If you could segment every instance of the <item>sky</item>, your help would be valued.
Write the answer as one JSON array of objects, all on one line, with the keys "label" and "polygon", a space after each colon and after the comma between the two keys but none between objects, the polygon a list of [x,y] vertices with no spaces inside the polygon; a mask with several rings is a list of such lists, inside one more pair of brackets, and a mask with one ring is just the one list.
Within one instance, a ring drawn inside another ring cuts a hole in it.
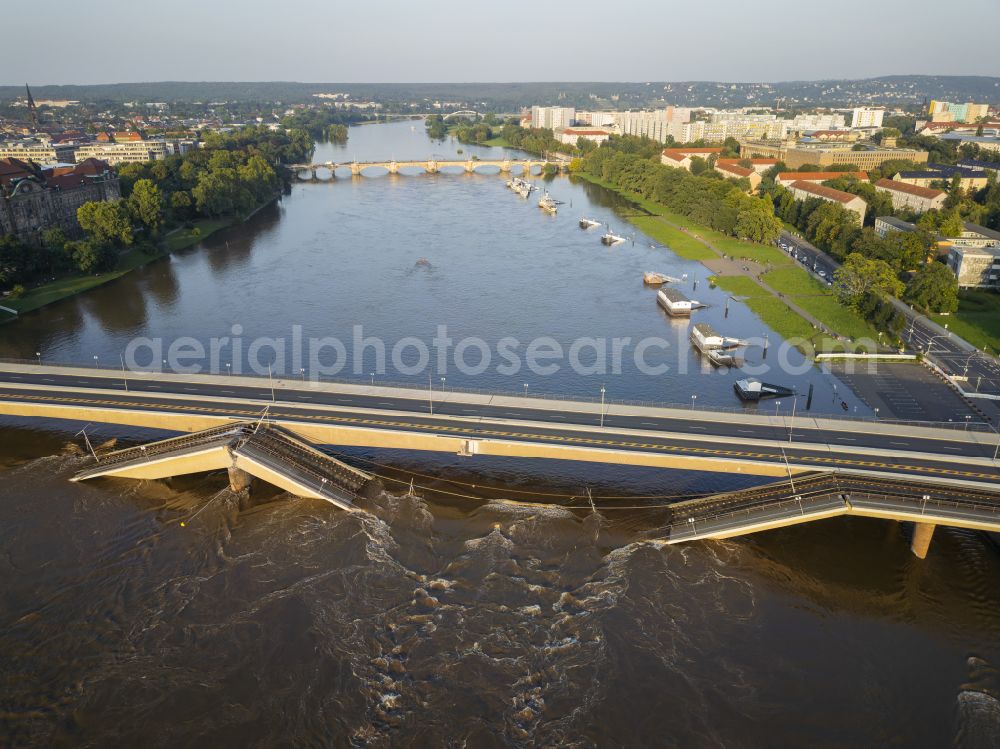
[{"label": "sky", "polygon": [[[43,4],[5,1],[0,17],[0,29],[32,29],[33,33],[5,33],[0,83],[37,85],[162,81],[445,82],[510,81],[772,81],[868,77],[891,74],[1000,75],[1000,57],[995,52],[996,29],[1000,28],[999,0],[955,0],[934,8],[913,0],[838,0],[834,3],[763,0],[718,0],[704,4],[663,0],[575,0],[568,2],[509,0],[487,3],[468,0],[176,0],[158,4],[119,0],[50,0]],[[40,23],[41,13],[57,21]]]}]

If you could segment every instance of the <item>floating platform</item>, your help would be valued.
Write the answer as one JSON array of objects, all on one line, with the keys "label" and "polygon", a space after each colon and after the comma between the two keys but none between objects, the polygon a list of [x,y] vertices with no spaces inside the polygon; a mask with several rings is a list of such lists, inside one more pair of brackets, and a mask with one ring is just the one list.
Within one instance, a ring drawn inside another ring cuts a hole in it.
[{"label": "floating platform", "polygon": [[765,383],[755,379],[748,378],[735,381],[733,387],[738,397],[745,402],[756,402],[764,399],[784,397],[789,397],[795,395],[795,390],[779,385]]}]

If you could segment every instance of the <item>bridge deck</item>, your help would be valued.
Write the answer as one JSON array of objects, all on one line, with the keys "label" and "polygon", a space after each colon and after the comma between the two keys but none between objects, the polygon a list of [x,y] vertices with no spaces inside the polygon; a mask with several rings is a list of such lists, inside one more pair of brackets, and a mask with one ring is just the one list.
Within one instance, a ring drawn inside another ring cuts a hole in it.
[{"label": "bridge deck", "polygon": [[1000,493],[986,489],[945,487],[941,485],[831,472],[811,474],[763,486],[686,501],[672,506],[665,537],[667,543],[710,538],[724,538],[841,515],[851,515],[945,525],[983,530],[1000,531]]},{"label": "bridge deck", "polygon": [[223,425],[195,433],[116,451],[98,457],[97,463],[77,473],[72,480],[77,481],[106,476],[154,479],[190,473],[226,469],[238,469],[301,496],[324,499],[344,509],[353,509],[353,498],[368,490],[372,483],[371,476],[313,448],[286,430],[268,423],[242,421]]}]

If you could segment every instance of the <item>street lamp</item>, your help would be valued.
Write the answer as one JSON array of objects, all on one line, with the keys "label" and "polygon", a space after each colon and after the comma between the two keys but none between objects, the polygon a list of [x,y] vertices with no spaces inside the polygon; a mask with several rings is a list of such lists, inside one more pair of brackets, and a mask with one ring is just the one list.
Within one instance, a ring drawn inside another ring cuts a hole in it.
[{"label": "street lamp", "polygon": [[371,384],[374,385],[374,382],[375,372],[371,372],[370,374],[371,380]]},{"label": "street lamp", "polygon": [[805,397],[809,397],[803,393],[802,395],[794,395],[791,415],[789,425],[789,442],[791,443],[793,439],[793,435],[794,421],[796,409],[797,401],[800,398]]},{"label": "street lamp", "polygon": [[528,387],[529,387],[528,383],[524,383],[523,387],[524,389],[524,397],[527,397],[528,391]]},{"label": "street lamp", "polygon": [[96,369],[98,366],[98,355],[93,355],[93,359],[95,363],[94,365]]},{"label": "street lamp", "polygon": [[231,376],[231,363],[226,363],[227,373],[227,375]]},{"label": "street lamp", "polygon": [[775,414],[777,415],[779,411],[781,403],[781,402],[782,401],[778,400],[774,403],[776,404]]},{"label": "street lamp", "polygon": [[430,415],[433,415],[433,409],[432,386],[432,382],[431,375],[432,374],[428,373],[428,391],[429,407]]},{"label": "street lamp", "polygon": [[972,416],[968,414],[964,416],[965,420],[965,431],[968,431],[968,428],[971,417]]},{"label": "street lamp", "polygon": [[606,389],[603,384],[600,391],[601,395],[601,402],[600,423],[600,427],[603,428],[604,419],[605,401],[605,397]]},{"label": "street lamp", "polygon": [[305,372],[304,368],[300,368],[300,372],[301,378],[303,382],[305,381],[304,372]]},{"label": "street lamp", "polygon": [[41,353],[40,352],[36,352],[36,356],[38,360],[38,364],[41,365],[42,363],[41,357]]},{"label": "street lamp", "polygon": [[270,361],[268,365],[269,382],[272,398],[272,402],[275,402],[276,399],[275,396],[272,371],[272,364]]},{"label": "street lamp", "polygon": [[879,409],[878,407],[874,407],[874,416],[875,420],[878,420]]}]

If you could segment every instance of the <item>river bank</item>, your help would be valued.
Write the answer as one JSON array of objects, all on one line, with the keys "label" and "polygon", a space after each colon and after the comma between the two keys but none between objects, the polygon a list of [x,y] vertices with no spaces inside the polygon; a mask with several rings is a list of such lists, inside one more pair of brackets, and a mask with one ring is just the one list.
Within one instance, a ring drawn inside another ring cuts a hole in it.
[{"label": "river bank", "polygon": [[670,211],[667,207],[583,172],[574,172],[573,176],[611,191],[633,204],[641,213],[623,215],[629,222],[682,257],[700,262],[713,273],[712,282],[741,300],[767,324],[787,339],[800,341],[798,348],[810,356],[817,352],[863,351],[870,347],[863,342],[877,340],[877,333],[868,323],[838,302],[833,293],[796,265],[789,256],[772,246],[752,243],[727,236]]},{"label": "river bank", "polygon": [[156,246],[149,245],[132,247],[120,253],[114,269],[100,274],[76,274],[59,278],[31,288],[18,298],[3,300],[3,307],[14,310],[17,315],[0,309],[0,324],[15,320],[19,316],[114,281],[142,266],[173,253],[192,247],[223,229],[245,223],[260,211],[280,198],[278,193],[269,200],[263,202],[246,215],[217,218],[205,218],[177,228],[164,235]]}]

